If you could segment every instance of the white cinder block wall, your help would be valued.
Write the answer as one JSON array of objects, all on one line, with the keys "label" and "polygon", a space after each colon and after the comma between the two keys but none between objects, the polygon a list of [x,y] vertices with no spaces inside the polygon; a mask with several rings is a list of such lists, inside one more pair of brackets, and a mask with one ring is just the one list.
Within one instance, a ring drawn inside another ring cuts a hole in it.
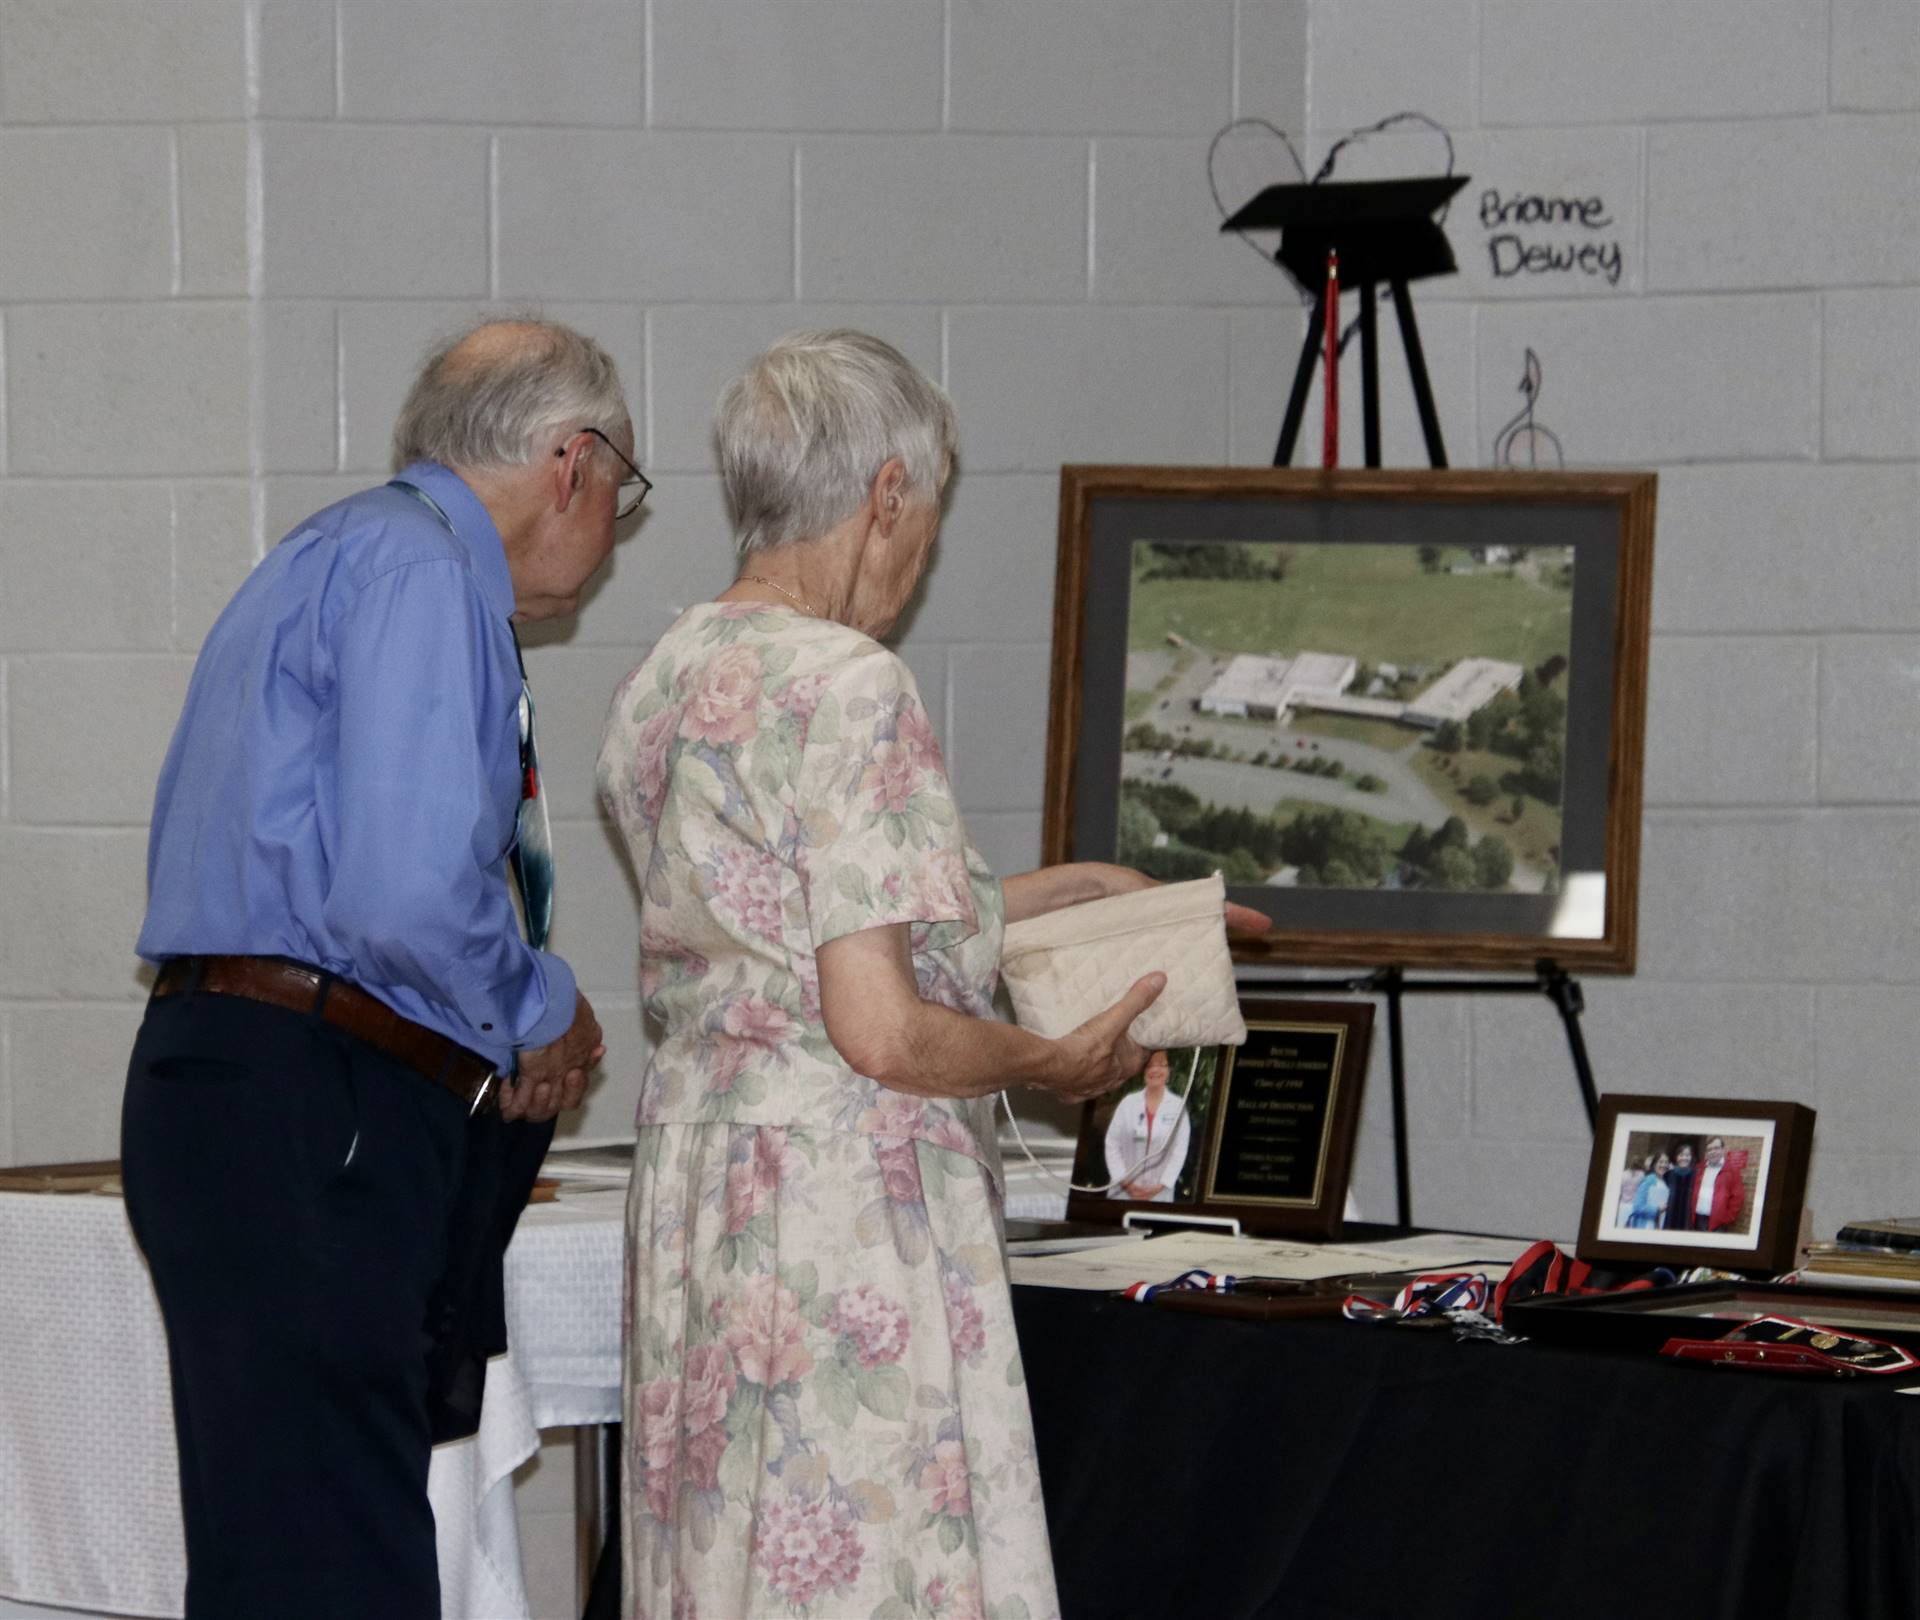
[{"label": "white cinder block wall", "polygon": [[[1486,464],[1531,346],[1546,370],[1537,419],[1560,435],[1570,464],[1658,467],[1660,479],[1639,975],[1630,981],[1588,980],[1588,1036],[1602,1089],[1799,1099],[1820,1109],[1811,1200],[1822,1232],[1863,1211],[1911,1208],[1920,1192],[1920,814],[1920,474],[1920,6],[1888,0],[1312,0],[1309,22],[1309,110],[1316,158],[1339,133],[1409,107],[1447,124],[1470,184],[1449,220],[1463,275],[1417,290],[1454,460]],[[1425,1219],[1530,1231],[1571,1229],[1588,1147],[1557,1022],[1544,1007],[1504,1000],[1414,1009],[1415,1212]],[[1491,239],[1504,228],[1543,246],[1619,244],[1619,279],[1571,271],[1495,276]],[[1604,228],[1487,226],[1480,215],[1485,192],[1604,199]],[[1361,1201],[1391,1207],[1383,1088],[1375,1088],[1362,1147]],[[1436,146],[1410,139],[1368,144],[1341,173],[1393,173]]]},{"label": "white cinder block wall", "polygon": [[[1206,141],[1236,114],[1310,131],[1310,164],[1341,131],[1413,107],[1446,124],[1472,183],[1449,220],[1464,273],[1419,291],[1423,330],[1454,463],[1485,464],[1531,345],[1547,367],[1540,412],[1575,462],[1662,469],[1641,975],[1590,985],[1589,1037],[1604,1087],[1804,1098],[1822,1109],[1814,1198],[1827,1230],[1846,1214],[1908,1208],[1920,1159],[1920,1090],[1908,1077],[1920,1025],[1920,771],[1910,737],[1920,716],[1920,190],[1920,21],[1911,0],[258,0],[0,0],[0,1162],[111,1153],[122,1068],[144,990],[133,962],[149,791],[200,636],[251,561],[304,511],[382,474],[391,415],[426,339],[482,308],[532,302],[601,336],[622,363],[657,497],[577,621],[533,647],[563,864],[557,936],[606,1019],[614,1053],[582,1128],[620,1130],[642,1065],[632,893],[591,801],[590,762],[608,690],[672,615],[730,574],[705,419],[727,368],[789,326],[850,321],[890,336],[956,395],[966,464],[932,584],[902,646],[933,704],[977,841],[1004,870],[1037,856],[1058,462],[1267,460],[1300,321],[1279,273],[1214,233]],[[1564,1234],[1577,1209],[1585,1136],[1557,1024],[1543,1004],[1424,1002],[1409,1010],[1418,1217]],[[1604,245],[1618,273],[1495,274],[1480,196],[1598,196],[1604,224],[1523,236]],[[1356,1187],[1369,1214],[1391,1210],[1384,1076],[1377,1062]],[[1288,171],[1259,136],[1223,148],[1219,180],[1230,203]],[[1433,168],[1439,143],[1406,135],[1352,152],[1343,174]],[[1387,322],[1388,459],[1423,459]]]},{"label": "white cinder block wall", "polygon": [[555,934],[606,1021],[613,1054],[580,1128],[600,1135],[627,1127],[642,1063],[633,893],[591,798],[591,764],[608,693],[675,612],[725,585],[730,556],[706,425],[727,371],[787,328],[855,323],[888,335],[959,398],[966,467],[935,578],[903,646],[944,730],[976,838],[1003,870],[1037,859],[1057,464],[1072,457],[1220,461],[1230,454],[1233,303],[1290,333],[1274,274],[1215,242],[1202,158],[1209,135],[1244,105],[1299,124],[1307,68],[1298,3],[970,0],[0,0],[0,865],[0,1162],[112,1153],[123,1064],[145,989],[130,949],[142,907],[144,828],[154,778],[201,635],[253,559],[306,511],[384,474],[392,415],[426,342],[480,310],[533,303],[598,335],[620,360],[657,494],[575,625],[530,636],[564,881]]}]

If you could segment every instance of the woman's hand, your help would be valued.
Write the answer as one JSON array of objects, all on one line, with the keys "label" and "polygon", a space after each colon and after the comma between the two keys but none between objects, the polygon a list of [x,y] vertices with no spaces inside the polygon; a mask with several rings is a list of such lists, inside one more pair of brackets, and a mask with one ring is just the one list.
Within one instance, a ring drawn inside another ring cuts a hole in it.
[{"label": "woman's hand", "polygon": [[[1158,881],[1137,870],[1112,863],[1079,862],[1038,869],[1006,878],[1002,885],[1007,923],[1017,922],[1069,906],[1158,886]],[[1223,912],[1228,933],[1261,934],[1272,929],[1272,920],[1266,914],[1227,900]]]},{"label": "woman's hand", "polygon": [[1264,934],[1272,929],[1273,924],[1270,916],[1253,908],[1240,905],[1228,899],[1224,908],[1226,930],[1231,934]]},{"label": "woman's hand", "polygon": [[1157,972],[1141,977],[1118,1002],[1057,1041],[1057,1073],[1039,1083],[1043,1088],[1069,1101],[1083,1101],[1104,1094],[1144,1070],[1149,1053],[1127,1034],[1132,1024],[1166,987],[1167,975]]},{"label": "woman's hand", "polygon": [[[1253,908],[1239,904],[1228,899],[1223,906],[1225,927],[1229,934],[1263,934],[1271,930],[1273,924],[1270,916]],[[1102,865],[1096,868],[1106,882],[1105,894],[1118,894],[1159,886],[1160,882],[1134,869],[1115,865]]]}]

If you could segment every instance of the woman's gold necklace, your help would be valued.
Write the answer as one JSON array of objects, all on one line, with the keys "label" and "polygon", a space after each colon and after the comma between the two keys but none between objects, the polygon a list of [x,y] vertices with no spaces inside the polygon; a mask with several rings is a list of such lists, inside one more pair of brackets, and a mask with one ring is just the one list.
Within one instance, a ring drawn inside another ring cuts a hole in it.
[{"label": "woman's gold necklace", "polygon": [[764,576],[748,574],[740,576],[745,581],[762,585],[774,590],[810,614],[817,617],[827,617],[824,613],[809,602],[773,580]]}]

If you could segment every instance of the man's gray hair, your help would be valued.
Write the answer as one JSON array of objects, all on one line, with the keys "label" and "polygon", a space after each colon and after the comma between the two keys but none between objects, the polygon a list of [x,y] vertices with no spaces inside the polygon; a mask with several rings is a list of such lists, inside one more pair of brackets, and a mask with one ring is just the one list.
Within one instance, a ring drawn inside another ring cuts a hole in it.
[{"label": "man's gray hair", "polygon": [[883,464],[897,455],[904,464],[909,492],[937,500],[957,442],[957,422],[949,397],[886,342],[855,330],[799,331],[782,337],[725,386],[719,398],[714,428],[725,492],[741,556],[825,534],[860,508]]},{"label": "man's gray hair", "polygon": [[630,420],[613,360],[597,342],[568,326],[534,318],[490,319],[477,322],[437,346],[424,362],[396,422],[392,448],[394,469],[425,458],[456,468],[495,469],[524,465],[544,449],[543,440],[555,430],[595,428],[614,438],[627,428]]}]

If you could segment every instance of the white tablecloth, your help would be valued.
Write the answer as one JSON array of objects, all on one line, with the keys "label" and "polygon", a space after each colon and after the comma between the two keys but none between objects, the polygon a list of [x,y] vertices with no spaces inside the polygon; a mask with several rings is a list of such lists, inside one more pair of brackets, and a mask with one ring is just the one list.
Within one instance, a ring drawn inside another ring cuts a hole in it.
[{"label": "white tablecloth", "polygon": [[[0,1193],[0,1597],[109,1615],[180,1616],[185,1575],[165,1347],[156,1301],[117,1197]],[[611,1421],[619,1416],[622,1193],[572,1194],[526,1212],[506,1259],[510,1352],[490,1363],[479,1434],[435,1449],[430,1476],[446,1620],[526,1620],[528,1613],[510,1476],[537,1448],[540,1428]]]}]

